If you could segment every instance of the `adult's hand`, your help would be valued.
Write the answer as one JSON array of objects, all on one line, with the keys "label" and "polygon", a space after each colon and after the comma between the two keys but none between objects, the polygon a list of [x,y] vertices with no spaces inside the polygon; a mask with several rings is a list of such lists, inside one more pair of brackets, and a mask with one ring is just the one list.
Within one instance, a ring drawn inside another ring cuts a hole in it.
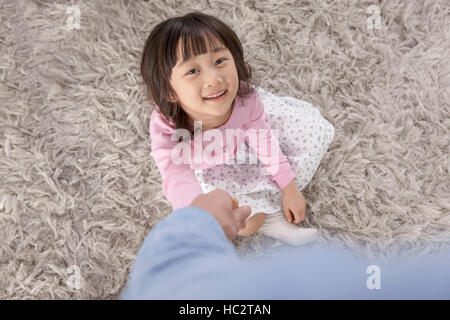
[{"label": "adult's hand", "polygon": [[234,239],[237,233],[240,229],[245,228],[245,222],[251,213],[251,207],[247,206],[239,207],[238,203],[236,198],[232,198],[228,192],[221,189],[216,189],[207,193],[197,196],[190,205],[198,207],[210,213],[219,223],[222,227],[226,236],[230,241]]}]

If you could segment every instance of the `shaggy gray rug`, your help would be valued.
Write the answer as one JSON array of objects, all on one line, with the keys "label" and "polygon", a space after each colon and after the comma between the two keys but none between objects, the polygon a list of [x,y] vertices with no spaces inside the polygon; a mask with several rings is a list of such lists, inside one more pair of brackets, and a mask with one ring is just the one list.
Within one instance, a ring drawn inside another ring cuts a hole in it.
[{"label": "shaggy gray rug", "polygon": [[[0,231],[0,299],[115,299],[124,285],[138,249],[152,227],[172,211],[162,191],[160,174],[150,156],[149,123],[152,106],[146,101],[139,69],[141,51],[151,28],[164,19],[196,10],[215,15],[233,28],[243,43],[247,60],[254,69],[255,84],[278,95],[291,96],[311,102],[336,129],[334,140],[313,179],[304,191],[307,202],[307,219],[302,225],[319,227],[322,237],[317,243],[355,250],[357,255],[386,257],[396,254],[417,254],[442,250],[450,241],[450,181],[449,177],[450,95],[450,3],[446,0],[408,1],[282,1],[276,0],[180,1],[66,1],[0,0]],[[233,241],[242,258],[253,259],[276,242],[259,235]]]}]

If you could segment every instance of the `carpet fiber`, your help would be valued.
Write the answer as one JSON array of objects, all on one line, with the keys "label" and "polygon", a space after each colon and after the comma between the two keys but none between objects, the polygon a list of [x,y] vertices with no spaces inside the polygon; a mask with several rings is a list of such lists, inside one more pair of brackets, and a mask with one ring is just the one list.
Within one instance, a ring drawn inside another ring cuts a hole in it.
[{"label": "carpet fiber", "polygon": [[[164,19],[196,10],[217,16],[235,30],[244,46],[246,60],[253,67],[255,84],[275,94],[295,97],[312,103],[335,128],[335,137],[313,178],[304,191],[307,202],[307,219],[301,225],[319,227],[322,236],[318,242],[344,249],[354,249],[359,255],[387,257],[394,254],[415,254],[440,250],[450,242],[450,181],[449,177],[450,97],[450,3],[446,0],[412,1],[256,1],[252,0],[234,1],[68,1],[0,0],[0,299],[115,299],[124,285],[138,249],[151,228],[170,213],[171,208],[162,191],[160,174],[151,156],[148,126],[152,107],[146,100],[139,68],[141,50],[152,27]],[[234,240],[239,255],[248,260],[275,243],[272,239],[259,235]],[[79,11],[79,27],[75,24]]]}]

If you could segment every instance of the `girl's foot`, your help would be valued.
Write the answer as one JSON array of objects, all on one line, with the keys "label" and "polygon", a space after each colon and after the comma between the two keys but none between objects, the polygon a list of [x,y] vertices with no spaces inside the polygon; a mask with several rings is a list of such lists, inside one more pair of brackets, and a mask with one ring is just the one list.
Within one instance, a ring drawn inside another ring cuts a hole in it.
[{"label": "girl's foot", "polygon": [[275,213],[267,214],[264,224],[260,227],[258,231],[260,233],[279,240],[288,244],[296,246],[300,246],[312,241],[316,239],[318,234],[318,230],[314,228],[303,228],[299,227],[294,224],[290,223],[285,219],[284,215],[281,211],[280,213]]}]

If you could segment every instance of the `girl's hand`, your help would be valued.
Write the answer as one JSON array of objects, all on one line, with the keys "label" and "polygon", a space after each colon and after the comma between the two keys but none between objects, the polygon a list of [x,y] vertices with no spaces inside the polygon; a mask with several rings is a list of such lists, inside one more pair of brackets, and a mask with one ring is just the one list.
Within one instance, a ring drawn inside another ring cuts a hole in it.
[{"label": "girl's hand", "polygon": [[282,189],[282,204],[285,217],[287,221],[295,224],[299,223],[305,219],[306,213],[306,201],[303,195],[298,188],[294,179],[289,184]]}]

